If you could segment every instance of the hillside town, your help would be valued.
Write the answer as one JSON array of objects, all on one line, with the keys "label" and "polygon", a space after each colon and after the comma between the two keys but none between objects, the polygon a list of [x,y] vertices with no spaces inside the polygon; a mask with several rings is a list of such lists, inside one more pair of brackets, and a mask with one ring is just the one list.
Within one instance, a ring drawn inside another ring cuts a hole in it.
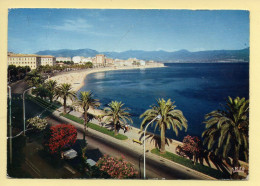
[{"label": "hillside town", "polygon": [[75,56],[73,57],[57,57],[49,55],[24,54],[18,54],[10,52],[8,52],[8,65],[21,66],[21,67],[28,66],[32,69],[35,69],[40,66],[56,66],[54,65],[65,66],[69,64],[67,63],[72,64],[83,65],[87,63],[91,63],[93,67],[122,67],[127,66],[125,67],[138,66],[157,66],[159,67],[164,66],[163,63],[153,61],[153,60],[146,61],[134,58],[130,58],[126,60],[120,59],[115,59],[106,57],[104,54],[99,54],[94,57]]}]

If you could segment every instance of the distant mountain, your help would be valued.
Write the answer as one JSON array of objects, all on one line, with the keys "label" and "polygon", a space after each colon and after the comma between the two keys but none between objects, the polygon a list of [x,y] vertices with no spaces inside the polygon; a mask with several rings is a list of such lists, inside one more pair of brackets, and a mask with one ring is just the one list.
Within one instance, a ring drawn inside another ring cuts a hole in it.
[{"label": "distant mountain", "polygon": [[116,59],[116,58],[121,59],[135,58],[139,59],[148,60],[152,60],[162,62],[201,62],[234,62],[238,61],[243,62],[249,62],[249,47],[241,50],[219,50],[205,51],[191,52],[187,50],[181,50],[173,52],[169,52],[161,50],[159,51],[152,51],[134,50],[130,50],[122,52],[99,52],[95,50],[89,49],[85,49],[71,50],[67,49],[59,50],[52,50],[40,51],[35,54],[41,55],[52,55],[56,57],[69,57],[78,56],[93,57],[98,54],[104,54],[108,57]]},{"label": "distant mountain", "polygon": [[63,49],[59,50],[50,50],[40,51],[35,54],[42,55],[52,55],[56,57],[71,57],[78,56],[93,57],[100,53],[99,52],[95,50],[89,49],[80,49],[74,50],[66,49]]}]

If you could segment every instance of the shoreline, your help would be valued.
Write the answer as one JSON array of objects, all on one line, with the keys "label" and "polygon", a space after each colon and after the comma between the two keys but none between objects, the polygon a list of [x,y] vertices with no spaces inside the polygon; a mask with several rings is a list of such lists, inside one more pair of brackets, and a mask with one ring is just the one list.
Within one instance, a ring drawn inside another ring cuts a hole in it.
[{"label": "shoreline", "polygon": [[165,68],[166,66],[162,65],[164,66],[153,65],[155,66],[150,65],[152,66],[126,67],[108,67],[93,69],[87,69],[84,71],[80,72],[74,71],[67,74],[63,74],[51,77],[47,80],[56,80],[58,84],[67,83],[71,84],[73,91],[78,92],[85,84],[85,82],[84,81],[87,76],[88,75],[93,73],[110,71],[125,70],[143,69],[154,68]]},{"label": "shoreline", "polygon": [[[143,69],[156,68],[163,68],[168,67],[163,64],[161,65],[156,65],[142,66],[118,67],[113,67],[95,68],[87,69],[83,71],[80,72],[74,71],[64,74],[62,74],[55,76],[51,77],[48,79],[46,80],[56,80],[57,82],[57,84],[67,83],[71,84],[72,90],[76,92],[77,93],[84,85],[85,87],[85,80],[88,75],[94,73],[110,71],[125,70]],[[99,115],[103,114],[102,110],[89,108],[89,113],[93,114],[94,115]],[[72,102],[71,100],[67,100],[67,104],[68,106],[72,104]],[[57,99],[62,102],[61,98]],[[79,110],[82,114],[84,112],[80,110]]]},{"label": "shoreline", "polygon": [[[164,66],[159,66],[131,67],[109,67],[93,69],[86,69],[85,71],[79,72],[71,72],[67,74],[63,74],[59,75],[49,78],[50,79],[56,80],[58,84],[63,83],[69,83],[72,85],[72,89],[77,92],[84,86],[85,86],[85,81],[84,81],[87,76],[88,75],[93,73],[109,71],[124,70],[142,69],[157,68],[163,68],[168,66],[162,65]],[[102,115],[103,113],[103,111],[99,109],[97,109],[89,108],[89,110],[88,112],[94,115]],[[182,145],[182,141],[179,141],[173,138],[168,138],[172,140],[172,145],[174,144],[178,145]],[[140,129],[131,125],[131,131],[135,133],[139,133]],[[71,105],[72,101],[71,100],[67,100],[67,105]],[[83,110],[80,109],[79,112],[83,114]],[[170,146],[168,146],[167,148],[169,151]],[[151,133],[149,132],[148,132],[146,133]],[[73,82],[72,80],[73,78]]]}]

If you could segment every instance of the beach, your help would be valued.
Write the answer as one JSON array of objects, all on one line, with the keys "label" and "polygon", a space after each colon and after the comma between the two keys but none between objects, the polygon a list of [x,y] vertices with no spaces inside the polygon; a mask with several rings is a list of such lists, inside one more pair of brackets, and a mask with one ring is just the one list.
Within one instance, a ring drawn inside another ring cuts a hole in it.
[{"label": "beach", "polygon": [[[56,80],[58,84],[67,83],[71,84],[73,90],[77,92],[80,88],[84,86],[84,81],[87,76],[88,75],[92,73],[104,72],[105,71],[126,70],[136,69],[153,68],[161,68],[166,66],[143,66],[141,67],[108,67],[104,68],[88,69],[85,70],[80,72],[74,71],[73,72],[59,75],[49,78],[49,79]],[[131,126],[131,132],[129,133],[128,134],[131,139],[135,139],[133,138],[139,139],[140,135],[140,129],[135,127]],[[171,145],[166,147],[167,150],[174,151],[177,145],[181,145],[182,143],[176,140],[171,139]],[[96,115],[100,115],[104,114],[102,110],[97,109],[89,108],[88,112],[91,114]],[[77,108],[76,112],[72,112],[73,115],[77,115],[77,117],[81,117],[83,112],[82,108]],[[150,142],[151,143],[147,145],[151,148],[150,149],[154,148],[155,144]],[[67,100],[67,105],[71,105],[72,104],[72,100]],[[63,101],[61,98],[57,99],[63,103]],[[60,112],[64,111],[63,110],[63,106],[61,109],[60,107]],[[78,110],[81,114],[76,114]],[[122,131],[121,132],[123,135]]]},{"label": "beach", "polygon": [[[160,68],[165,67],[163,64],[161,65],[153,65],[141,66],[113,67],[109,67],[97,68],[87,69],[83,71],[77,72],[79,71],[73,71],[69,73],[59,75],[51,77],[48,79],[46,80],[56,80],[58,85],[65,83],[71,84],[72,90],[76,92],[82,87],[85,85],[84,82],[84,81],[88,74],[95,73],[107,71],[124,70],[138,69],[155,68]],[[89,113],[96,115],[101,115],[102,113],[102,111],[97,109],[94,109],[90,108]],[[71,100],[67,100],[67,105],[71,105],[72,103],[72,101]],[[60,97],[58,100],[62,102],[64,102],[63,101]],[[79,111],[83,112],[81,111],[79,107]]]},{"label": "beach", "polygon": [[74,91],[78,91],[83,85],[84,87],[84,80],[86,77],[88,75],[92,73],[102,72],[106,71],[125,70],[137,69],[156,68],[160,68],[165,67],[164,65],[158,66],[160,65],[150,65],[148,66],[142,66],[136,67],[138,66],[124,67],[109,67],[99,68],[87,69],[84,71],[79,72],[77,71],[72,71],[71,73],[58,75],[50,78],[47,80],[51,79],[52,80],[56,80],[58,84],[67,83],[71,84],[72,88]]}]

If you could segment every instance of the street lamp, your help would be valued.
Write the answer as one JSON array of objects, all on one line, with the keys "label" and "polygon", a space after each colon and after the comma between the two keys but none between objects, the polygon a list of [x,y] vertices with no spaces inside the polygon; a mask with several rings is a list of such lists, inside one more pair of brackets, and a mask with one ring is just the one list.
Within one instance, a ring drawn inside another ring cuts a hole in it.
[{"label": "street lamp", "polygon": [[24,127],[24,131],[23,132],[25,137],[25,129],[26,131],[25,122],[25,98],[24,100],[25,96],[25,92],[29,91],[30,89],[34,89],[37,87],[32,87],[28,89],[23,92],[23,115]]},{"label": "street lamp", "polygon": [[146,179],[146,173],[145,169],[146,171],[145,164],[145,140],[146,134],[145,136],[146,132],[146,131],[149,125],[155,121],[157,119],[161,119],[161,115],[160,114],[157,116],[151,121],[146,125],[144,132],[144,179]]},{"label": "street lamp", "polygon": [[9,157],[10,159],[10,164],[12,164],[12,131],[11,118],[12,120],[11,113],[11,88],[12,87],[8,86],[9,90],[9,133],[10,137],[9,146],[10,155],[9,153],[10,157]]}]

